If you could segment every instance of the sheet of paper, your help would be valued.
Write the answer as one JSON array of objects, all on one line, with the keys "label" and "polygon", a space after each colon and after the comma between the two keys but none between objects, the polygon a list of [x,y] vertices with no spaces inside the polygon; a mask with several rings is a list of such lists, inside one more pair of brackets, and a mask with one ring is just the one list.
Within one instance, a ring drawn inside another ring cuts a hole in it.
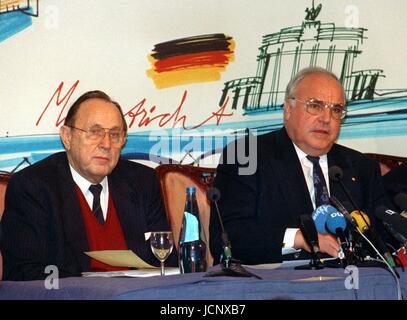
[{"label": "sheet of paper", "polygon": [[155,267],[145,262],[132,251],[130,250],[103,250],[97,251],[84,252],[89,256],[97,260],[112,266],[127,267],[131,267],[139,269],[150,269]]},{"label": "sheet of paper", "polygon": [[325,281],[332,280],[341,279],[341,277],[327,276],[313,276],[315,277],[311,277],[298,279],[291,280],[291,281],[296,282],[304,282]]},{"label": "sheet of paper", "polygon": [[248,265],[242,265],[243,267],[248,268],[259,270],[267,270],[276,269],[280,267],[281,265],[281,263],[269,263],[271,264],[266,264]]},{"label": "sheet of paper", "polygon": [[[149,269],[127,270],[122,271],[100,272],[83,272],[82,275],[84,277],[144,277],[159,276],[160,274],[160,268],[157,268],[153,269]],[[165,275],[172,275],[179,274],[180,272],[178,267],[166,267],[165,270]]]}]

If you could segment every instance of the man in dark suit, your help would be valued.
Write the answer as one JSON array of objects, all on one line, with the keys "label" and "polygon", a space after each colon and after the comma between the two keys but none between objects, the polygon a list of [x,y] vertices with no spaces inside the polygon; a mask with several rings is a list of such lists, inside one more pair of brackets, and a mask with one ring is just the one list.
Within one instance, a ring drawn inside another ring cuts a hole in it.
[{"label": "man in dark suit", "polygon": [[26,280],[43,279],[49,276],[44,269],[48,266],[57,266],[59,277],[78,276],[87,271],[121,270],[88,257],[84,252],[98,250],[132,250],[142,259],[151,264],[157,264],[158,260],[152,254],[148,240],[149,231],[170,230],[161,199],[158,182],[153,169],[136,163],[119,159],[121,150],[125,143],[127,135],[127,126],[120,105],[102,91],[91,91],[84,94],[72,105],[60,130],[60,136],[67,152],[55,154],[13,175],[8,185],[2,222],[3,232],[1,246],[4,262],[4,280]]},{"label": "man in dark suit", "polygon": [[[311,214],[320,204],[321,199],[329,200],[329,195],[333,195],[341,201],[349,202],[339,184],[329,180],[328,167],[339,166],[343,171],[343,181],[362,211],[372,214],[374,210],[386,197],[381,180],[378,164],[358,152],[335,143],[340,130],[341,121],[346,114],[344,90],[335,75],[321,68],[314,67],[302,70],[291,80],[287,87],[284,105],[284,128],[271,133],[243,139],[229,145],[225,149],[218,167],[215,185],[221,192],[219,207],[224,226],[230,238],[234,258],[248,264],[279,262],[285,259],[284,255],[304,249],[309,252],[310,248],[299,228],[299,217],[303,214]],[[221,234],[217,215],[213,211],[210,222],[210,249],[218,263],[222,252]],[[339,245],[336,236],[318,233],[320,251],[334,257],[338,256]],[[322,172],[318,181],[324,180],[324,187],[320,190],[314,179],[316,169],[312,159],[317,159]],[[239,163],[238,152],[249,152],[248,163]],[[245,170],[255,172],[247,175]]]}]

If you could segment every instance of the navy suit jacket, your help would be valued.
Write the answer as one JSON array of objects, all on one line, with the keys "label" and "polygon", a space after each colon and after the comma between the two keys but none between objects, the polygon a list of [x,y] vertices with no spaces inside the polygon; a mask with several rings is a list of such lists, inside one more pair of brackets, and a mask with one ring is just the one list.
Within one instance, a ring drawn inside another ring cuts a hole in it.
[{"label": "navy suit jacket", "polygon": [[[6,192],[5,209],[2,221],[2,235],[1,248],[4,260],[4,280],[23,280],[44,279],[49,275],[44,272],[46,265],[57,265],[60,277],[80,276],[81,272],[90,271],[90,259],[84,252],[89,251],[85,227],[66,154],[65,152],[55,154],[13,175]],[[108,178],[110,194],[114,202],[128,248],[133,251],[148,263],[157,265],[158,261],[151,252],[149,242],[145,240],[144,233],[149,231],[170,230],[161,198],[157,178],[153,169],[130,161],[120,160]],[[172,257],[173,265],[176,260]]]},{"label": "navy suit jacket", "polygon": [[[257,136],[257,156],[254,160],[257,166],[256,173],[249,175],[240,175],[238,170],[246,166],[237,164],[227,164],[234,161],[227,158],[229,148],[234,147],[238,150],[244,143],[248,152],[253,151],[253,146],[247,146],[247,138],[231,144],[225,148],[217,172],[215,185],[222,193],[218,204],[225,228],[231,241],[233,257],[247,264],[255,264],[277,262],[284,260],[281,251],[286,228],[299,228],[299,215],[313,213],[313,207],[301,165],[294,147],[284,127],[282,129],[268,134]],[[378,205],[387,203],[385,192],[381,179],[378,163],[358,152],[340,145],[334,144],[328,154],[328,166],[339,166],[343,171],[343,182],[359,208],[371,216]],[[222,251],[222,246],[220,238],[220,228],[216,212],[212,210],[210,225],[210,247],[216,263],[218,262]],[[329,181],[330,193],[344,203],[350,203],[338,182]]]}]

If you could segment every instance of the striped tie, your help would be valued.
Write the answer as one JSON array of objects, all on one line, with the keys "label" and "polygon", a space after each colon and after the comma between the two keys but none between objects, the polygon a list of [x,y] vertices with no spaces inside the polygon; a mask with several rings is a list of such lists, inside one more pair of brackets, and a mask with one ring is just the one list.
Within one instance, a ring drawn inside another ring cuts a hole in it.
[{"label": "striped tie", "polygon": [[102,189],[102,188],[101,184],[93,184],[89,187],[89,191],[93,194],[93,201],[92,210],[95,215],[96,219],[98,220],[100,224],[104,224],[104,219],[102,209],[100,203],[100,196]]}]

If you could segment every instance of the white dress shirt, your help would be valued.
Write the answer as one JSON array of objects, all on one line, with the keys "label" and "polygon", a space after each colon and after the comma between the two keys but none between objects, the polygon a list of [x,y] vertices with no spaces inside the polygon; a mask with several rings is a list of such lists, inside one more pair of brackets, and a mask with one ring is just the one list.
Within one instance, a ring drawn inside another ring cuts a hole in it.
[{"label": "white dress shirt", "polygon": [[[93,205],[93,194],[89,190],[90,185],[93,184],[87,180],[78,173],[74,169],[70,164],[71,173],[74,181],[78,186],[82,192],[91,210]],[[102,189],[100,197],[100,202],[103,214],[104,219],[106,222],[107,218],[108,202],[109,197],[108,178],[106,177],[99,183],[102,185]]]},{"label": "white dress shirt", "polygon": [[[307,154],[305,153],[293,143],[295,150],[300,161],[309,192],[310,196],[314,208],[315,210],[315,193],[313,181],[313,165],[311,161],[306,158]],[[287,228],[285,232],[283,241],[284,245],[282,249],[282,255],[300,251],[293,248],[294,244],[295,234],[300,229],[296,228]],[[319,162],[327,185],[328,193],[330,192],[329,185],[328,163],[327,158],[327,154],[320,156]]]}]

